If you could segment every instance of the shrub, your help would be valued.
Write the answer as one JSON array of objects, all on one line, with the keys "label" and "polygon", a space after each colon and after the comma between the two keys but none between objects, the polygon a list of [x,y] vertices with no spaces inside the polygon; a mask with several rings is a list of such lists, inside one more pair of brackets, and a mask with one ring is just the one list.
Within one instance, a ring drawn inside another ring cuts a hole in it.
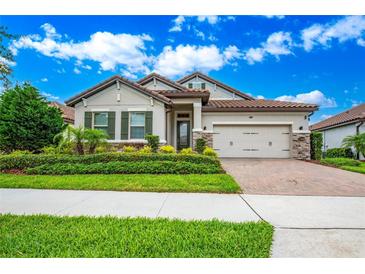
[{"label": "shrub", "polygon": [[152,148],[149,146],[145,145],[143,148],[138,151],[138,153],[143,154],[151,154],[152,152]]},{"label": "shrub", "polygon": [[96,148],[101,145],[107,142],[107,140],[108,136],[106,132],[101,130],[95,129],[85,129],[85,131],[84,136],[86,141],[89,148],[89,154],[91,154],[95,153]]},{"label": "shrub", "polygon": [[170,145],[165,145],[160,147],[160,152],[163,153],[169,154],[176,153],[176,151],[174,147]]},{"label": "shrub", "polygon": [[360,166],[361,162],[353,159],[345,158],[324,158],[326,159],[322,159],[321,162],[323,164],[333,165],[337,167],[346,166]]},{"label": "shrub", "polygon": [[351,148],[331,148],[333,149],[328,149],[326,152],[326,157],[331,158],[353,158],[354,156]]},{"label": "shrub", "polygon": [[59,151],[57,147],[53,146],[48,146],[41,149],[41,150],[43,154],[47,154],[50,155],[48,154],[52,155],[59,154]]},{"label": "shrub", "polygon": [[322,157],[323,136],[324,135],[320,132],[312,132],[310,135],[310,145],[311,155],[311,159],[316,160],[320,160]]},{"label": "shrub", "polygon": [[128,153],[132,153],[136,151],[136,148],[132,146],[123,146],[123,152]]},{"label": "shrub", "polygon": [[7,154],[11,156],[15,156],[28,155],[33,153],[27,150],[15,150],[13,151],[9,154]]},{"label": "shrub", "polygon": [[163,154],[155,153],[148,154],[130,153],[122,153],[116,152],[114,153],[105,153],[86,155],[49,155],[41,154],[19,155],[15,156],[9,155],[0,155],[0,170],[17,169],[22,169],[30,167],[34,167],[46,164],[65,163],[81,163],[86,164],[103,163],[119,161],[126,162],[147,162],[160,161],[183,162],[187,162],[199,164],[212,164],[217,166],[221,166],[219,160],[215,158],[202,155]]},{"label": "shrub", "polygon": [[356,154],[360,155],[361,153],[365,158],[365,131],[364,133],[353,135],[348,136],[343,139],[342,143],[343,147],[351,148],[354,147]]},{"label": "shrub", "polygon": [[188,147],[190,148],[185,148],[180,151],[180,154],[185,155],[190,155],[195,154],[195,153],[192,148]]},{"label": "shrub", "polygon": [[196,143],[195,150],[200,154],[202,154],[206,146],[206,141],[202,138],[198,138],[196,141]]},{"label": "shrub", "polygon": [[47,101],[41,95],[37,89],[26,82],[25,84],[16,86],[7,90],[0,95],[0,149],[9,152],[16,150],[21,150],[38,151],[44,147],[52,144],[54,136],[61,131],[64,124],[61,112],[58,108],[49,106]]},{"label": "shrub", "polygon": [[111,162],[105,163],[83,164],[72,164],[70,163],[66,164],[62,163],[56,164],[48,164],[26,169],[26,174],[56,175],[81,174],[205,174],[222,173],[223,171],[220,167],[215,165],[199,164],[184,162],[160,161],[155,161],[151,162]]},{"label": "shrub", "polygon": [[148,146],[150,146],[152,150],[152,152],[156,153],[158,149],[160,140],[159,137],[160,136],[154,135],[148,134],[150,135],[146,135],[145,138],[147,140],[148,144]]},{"label": "shrub", "polygon": [[217,151],[213,151],[215,150],[209,147],[206,147],[203,152],[203,155],[208,156],[216,157],[218,156],[216,152]]}]

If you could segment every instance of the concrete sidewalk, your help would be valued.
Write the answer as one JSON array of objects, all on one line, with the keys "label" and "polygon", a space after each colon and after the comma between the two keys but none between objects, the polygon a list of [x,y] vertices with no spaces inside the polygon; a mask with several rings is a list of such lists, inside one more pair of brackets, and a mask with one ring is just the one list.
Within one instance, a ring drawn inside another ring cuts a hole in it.
[{"label": "concrete sidewalk", "polygon": [[108,215],[122,217],[149,217],[154,218],[158,217],[175,218],[190,220],[196,219],[205,220],[215,219],[236,222],[259,221],[260,219],[251,209],[238,194],[208,194],[186,193],[157,193],[135,192],[91,191],[55,190],[15,189],[0,189],[0,213],[25,214],[47,214],[63,216],[76,216],[80,215],[97,216],[104,216]]},{"label": "concrete sidewalk", "polygon": [[86,215],[90,216],[147,217],[154,218],[158,217],[175,218],[190,220],[198,219],[203,220],[215,219],[234,222],[258,221],[262,219],[272,224],[275,228],[272,252],[272,257],[365,257],[365,197],[335,197],[301,196],[258,195],[218,194],[176,193],[154,193],[132,192],[56,190],[18,189],[0,189],[0,213],[25,214],[47,214],[63,216],[73,216]]}]

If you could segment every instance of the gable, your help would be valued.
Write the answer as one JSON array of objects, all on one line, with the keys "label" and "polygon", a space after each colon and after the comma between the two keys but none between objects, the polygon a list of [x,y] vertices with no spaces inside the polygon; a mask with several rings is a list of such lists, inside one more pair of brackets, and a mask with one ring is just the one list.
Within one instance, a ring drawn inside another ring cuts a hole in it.
[{"label": "gable", "polygon": [[[215,97],[213,96],[214,99],[220,98],[217,96],[223,96],[219,99],[238,99],[255,100],[254,98],[242,92],[223,83],[208,76],[204,74],[199,72],[195,72],[182,78],[182,79],[175,81],[178,83],[182,85],[184,85],[188,82],[201,81],[207,82],[213,85],[213,89],[212,94],[214,91],[218,91]],[[227,93],[231,93],[232,95],[227,97]]]},{"label": "gable", "polygon": [[153,90],[176,90],[176,87],[173,86],[163,82],[157,79],[156,78],[154,82],[153,78],[152,80],[146,83],[140,84],[144,87]]},{"label": "gable", "polygon": [[148,97],[151,97],[159,101],[167,104],[171,104],[171,100],[168,98],[152,90],[150,90],[136,83],[129,80],[116,75],[100,83],[95,86],[80,93],[76,95],[65,101],[67,106],[74,106],[78,103],[83,101],[85,99],[95,96],[99,93],[112,86],[116,86],[117,89],[120,89],[120,85],[123,85],[127,87]]},{"label": "gable", "polygon": [[201,83],[205,83],[205,87],[210,93],[210,99],[242,99],[242,98],[227,90],[215,84],[200,78],[198,76],[194,78],[190,80],[189,80],[182,85],[189,89],[189,84],[196,84]]}]

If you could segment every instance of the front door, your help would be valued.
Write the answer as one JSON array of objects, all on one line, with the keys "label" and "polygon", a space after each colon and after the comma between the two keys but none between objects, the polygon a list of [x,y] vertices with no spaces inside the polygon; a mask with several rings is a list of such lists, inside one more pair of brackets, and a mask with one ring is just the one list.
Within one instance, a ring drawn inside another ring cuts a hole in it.
[{"label": "front door", "polygon": [[190,121],[177,121],[177,149],[180,150],[184,148],[188,148],[190,145]]}]

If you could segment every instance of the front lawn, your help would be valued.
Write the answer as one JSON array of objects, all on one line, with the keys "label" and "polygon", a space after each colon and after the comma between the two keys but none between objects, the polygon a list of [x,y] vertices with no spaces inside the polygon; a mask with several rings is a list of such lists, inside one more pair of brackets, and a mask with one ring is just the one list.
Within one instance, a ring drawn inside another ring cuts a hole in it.
[{"label": "front lawn", "polygon": [[42,215],[24,216],[0,215],[0,257],[105,257],[109,258],[118,257],[191,257],[195,258],[202,257],[269,257],[272,240],[273,230],[272,226],[265,222],[233,223],[214,221],[187,221],[160,219],[132,218],[122,219],[110,217],[58,217]]},{"label": "front lawn", "polygon": [[365,163],[354,159],[346,158],[325,158],[320,161],[321,164],[328,165],[339,168],[349,171],[365,174]]},{"label": "front lawn", "polygon": [[133,191],[160,192],[205,192],[228,193],[235,193],[240,192],[240,188],[231,176],[226,174],[207,174],[171,175],[173,174],[161,175],[138,174],[124,175],[113,174],[105,175],[68,175],[62,176],[40,175],[26,175],[0,174],[0,188],[25,188],[48,189],[98,190]]}]

